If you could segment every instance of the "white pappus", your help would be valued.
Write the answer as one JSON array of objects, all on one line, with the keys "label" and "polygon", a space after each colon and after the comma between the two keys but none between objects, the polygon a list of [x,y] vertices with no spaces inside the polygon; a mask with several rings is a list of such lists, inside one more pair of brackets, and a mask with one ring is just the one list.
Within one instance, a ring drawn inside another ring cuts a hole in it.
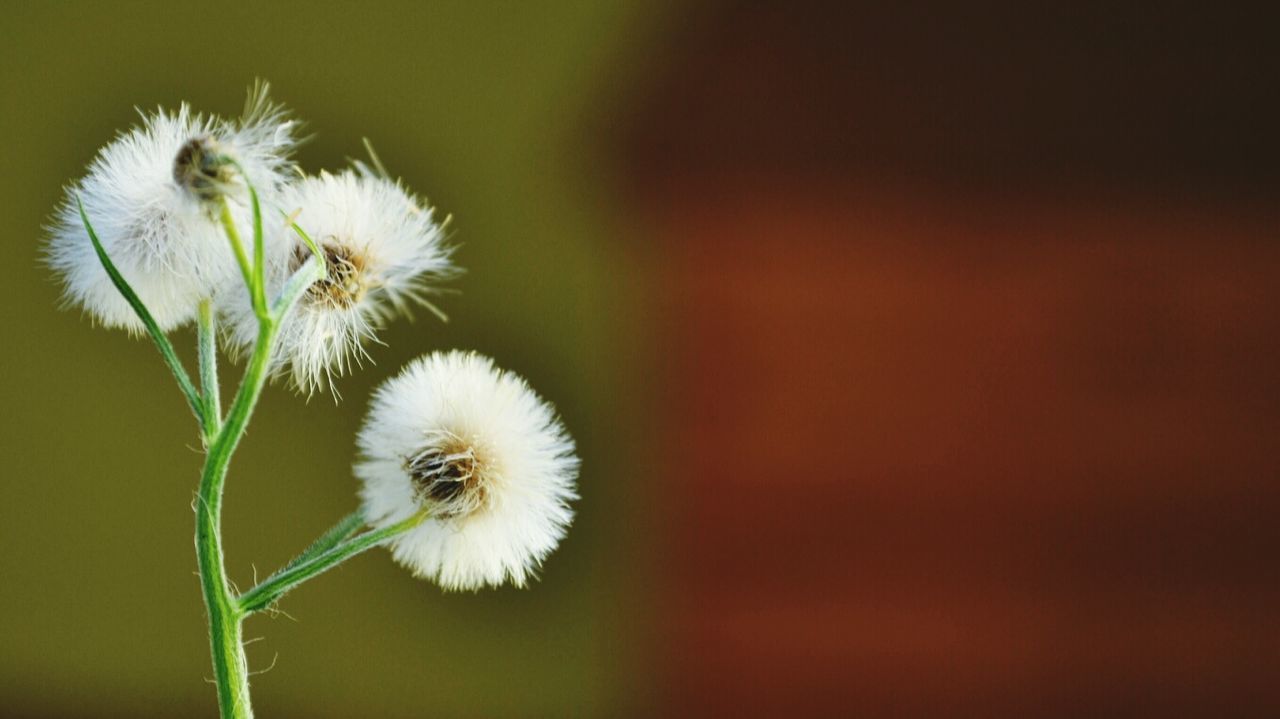
[{"label": "white pappus", "polygon": [[[364,341],[376,341],[376,331],[397,314],[407,314],[412,302],[434,309],[427,300],[431,281],[444,279],[457,272],[450,260],[451,249],[444,244],[442,226],[434,221],[431,209],[422,205],[398,183],[364,172],[349,170],[300,178],[284,187],[279,205],[316,244],[324,256],[328,277],[312,284],[280,328],[273,370],[278,374],[288,374],[295,388],[308,394],[331,386],[331,378],[345,374],[365,356]],[[282,223],[277,223],[278,239],[271,242],[266,273],[268,294],[273,296],[312,254],[303,239]],[[242,292],[221,294],[218,306],[227,324],[227,336],[233,349],[242,352],[251,347],[259,330],[249,297]]]},{"label": "white pappus", "polygon": [[176,112],[157,111],[143,116],[142,125],[123,133],[99,152],[84,178],[70,186],[50,225],[46,260],[60,277],[68,304],[79,304],[102,325],[140,332],[144,327],[104,270],[81,220],[80,203],[110,259],[164,331],[191,321],[200,301],[213,295],[237,270],[233,254],[217,218],[221,196],[226,197],[233,216],[242,227],[248,227],[249,210],[243,177],[231,160],[245,172],[261,197],[269,198],[290,172],[295,124],[267,97],[267,85],[261,84],[251,90],[243,117],[231,122],[195,113],[184,103]]},{"label": "white pappus", "polygon": [[573,515],[569,502],[575,498],[579,463],[573,442],[551,407],[517,375],[497,369],[490,358],[456,351],[422,356],[377,389],[358,440],[361,457],[354,470],[361,482],[364,518],[374,527],[387,527],[425,511],[427,519],[391,542],[393,557],[417,576],[431,580],[448,590],[472,589],[509,582],[522,587],[564,535]]}]

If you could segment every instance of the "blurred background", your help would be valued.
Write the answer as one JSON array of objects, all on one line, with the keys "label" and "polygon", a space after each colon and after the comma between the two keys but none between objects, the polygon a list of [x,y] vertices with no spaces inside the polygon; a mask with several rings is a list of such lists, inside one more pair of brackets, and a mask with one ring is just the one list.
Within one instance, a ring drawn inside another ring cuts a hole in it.
[{"label": "blurred background", "polygon": [[234,114],[254,77],[266,78],[316,135],[299,153],[307,169],[340,167],[368,135],[391,170],[449,215],[466,273],[442,301],[448,325],[426,316],[388,328],[367,369],[338,383],[343,402],[269,391],[231,470],[224,521],[230,573],[243,586],[273,570],[354,505],[353,442],[371,388],[419,353],[458,346],[490,353],[556,402],[585,459],[577,522],[532,589],[446,595],[372,552],[287,597],[283,616],[248,621],[255,704],[260,717],[838,716],[1280,716],[1280,207],[1280,49],[1271,5],[747,2],[697,2],[530,3],[10,4],[0,22],[0,136],[8,139],[0,185],[10,269],[0,316],[8,333],[0,360],[0,715],[19,717],[204,717],[216,714],[189,510],[200,460],[194,426],[152,348],[58,307],[58,285],[41,264],[42,222],[100,146],[158,104]]}]

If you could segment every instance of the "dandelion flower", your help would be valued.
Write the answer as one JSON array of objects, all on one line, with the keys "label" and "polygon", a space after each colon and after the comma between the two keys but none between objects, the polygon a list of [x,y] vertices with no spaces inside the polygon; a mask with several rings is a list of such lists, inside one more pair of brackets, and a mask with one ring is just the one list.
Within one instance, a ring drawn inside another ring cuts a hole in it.
[{"label": "dandelion flower", "polygon": [[184,103],[177,112],[158,111],[144,117],[142,125],[124,133],[100,151],[84,178],[70,187],[52,222],[47,257],[50,266],[60,275],[68,302],[81,305],[103,325],[140,332],[144,327],[102,267],[80,217],[78,200],[113,263],[165,331],[191,320],[201,299],[207,298],[237,270],[232,253],[216,219],[214,203],[221,195],[230,198],[233,214],[246,228],[249,214],[243,179],[230,160],[239,164],[260,194],[269,195],[282,181],[290,165],[287,157],[294,144],[293,123],[267,98],[265,83],[252,92],[243,117],[233,123],[193,113]]},{"label": "dandelion flower", "polygon": [[[287,186],[282,194],[282,208],[297,213],[296,222],[317,244],[327,265],[328,278],[312,283],[279,332],[275,371],[290,374],[295,387],[310,393],[328,386],[332,377],[345,373],[364,356],[363,342],[376,339],[376,331],[397,314],[406,314],[411,301],[427,306],[428,282],[453,274],[449,249],[443,243],[441,226],[433,221],[431,209],[421,206],[400,184],[366,173],[346,171],[303,178]],[[242,351],[251,346],[257,335],[257,321],[246,293],[228,293],[220,304],[231,328],[231,344]],[[268,272],[269,292],[278,292],[290,275],[312,256],[306,244],[292,230],[286,230],[284,251],[272,255]]]},{"label": "dandelion flower", "polygon": [[573,442],[551,408],[519,376],[496,369],[491,360],[473,353],[449,352],[422,356],[378,389],[358,440],[361,458],[354,470],[363,483],[361,493],[366,521],[377,527],[390,526],[425,510],[429,518],[392,542],[393,557],[417,576],[429,579],[450,590],[498,586],[508,581],[521,587],[558,543],[571,520],[578,464]]}]

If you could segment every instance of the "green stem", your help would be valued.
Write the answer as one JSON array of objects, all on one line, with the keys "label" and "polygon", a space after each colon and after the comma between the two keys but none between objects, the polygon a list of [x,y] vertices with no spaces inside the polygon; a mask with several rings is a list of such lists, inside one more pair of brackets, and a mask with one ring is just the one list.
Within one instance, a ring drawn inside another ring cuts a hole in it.
[{"label": "green stem", "polygon": [[320,554],[287,567],[240,596],[237,603],[245,614],[266,608],[296,586],[369,549],[384,543],[418,526],[427,516],[425,512],[420,512],[408,519],[385,528],[369,531],[351,538]]},{"label": "green stem", "polygon": [[204,439],[206,446],[214,439],[220,429],[221,419],[220,394],[217,371],[216,328],[211,301],[207,299],[200,303],[197,316],[199,365],[200,371]]},{"label": "green stem", "polygon": [[[313,257],[290,278],[271,310],[258,312],[259,332],[242,381],[223,423],[209,443],[198,494],[196,544],[200,578],[209,619],[211,651],[222,719],[251,719],[247,665],[242,642],[242,622],[247,613],[231,590],[225,569],[220,524],[223,489],[230,460],[242,437],[269,374],[274,341],[281,324],[312,282],[325,277],[326,267],[319,258]],[[224,203],[224,221],[233,246],[240,246],[229,213]],[[254,297],[266,297],[263,288],[250,285],[248,289]],[[214,364],[210,361],[201,365],[211,370]],[[255,225],[255,235],[260,234],[260,225]],[[209,333],[212,337],[212,318]]]},{"label": "green stem", "polygon": [[311,285],[327,276],[327,269],[325,263],[317,256],[312,256],[285,283],[280,293],[274,301],[269,312],[271,318],[278,322],[283,322],[285,318]]},{"label": "green stem", "polygon": [[260,292],[255,289],[255,273],[251,265],[230,209],[230,204],[225,196],[221,196],[219,218],[222,225],[232,247],[234,255],[252,299],[253,307],[260,318],[265,313],[259,303]]},{"label": "green stem", "polygon": [[269,318],[261,322],[259,333],[241,385],[233,401],[225,422],[208,450],[198,494],[196,544],[202,588],[209,616],[211,648],[222,719],[248,719],[252,717],[248,689],[248,671],[241,639],[241,624],[244,614],[229,585],[224,565],[220,526],[222,494],[229,462],[242,436],[268,375],[272,344],[278,324]]},{"label": "green stem", "polygon": [[[252,269],[252,280],[247,282],[252,294],[253,305],[260,316],[266,309],[265,286],[264,278],[265,274],[264,252],[265,238],[263,233],[260,201],[253,184],[247,181],[248,174],[239,162],[231,158],[230,161],[246,179],[247,190],[250,198],[252,214],[254,244],[253,249],[254,255]],[[223,196],[223,207],[225,212],[227,200]],[[228,215],[224,215],[223,223],[227,223]]]},{"label": "green stem", "polygon": [[365,524],[362,512],[358,510],[346,516],[312,543],[300,554],[291,560],[280,570],[274,574],[286,571],[315,557],[335,547],[352,536]]},{"label": "green stem", "polygon": [[303,241],[311,251],[313,255],[322,256],[320,249],[313,239],[295,222],[291,216],[286,215],[282,212],[289,226]]}]

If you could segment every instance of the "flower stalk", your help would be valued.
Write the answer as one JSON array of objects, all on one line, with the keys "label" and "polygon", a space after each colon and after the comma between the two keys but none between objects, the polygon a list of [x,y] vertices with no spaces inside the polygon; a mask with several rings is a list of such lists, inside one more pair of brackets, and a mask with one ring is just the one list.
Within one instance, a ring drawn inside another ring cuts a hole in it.
[{"label": "flower stalk", "polygon": [[[210,300],[201,301],[197,313],[197,343],[201,391],[196,390],[167,338],[102,247],[86,214],[81,210],[83,223],[103,266],[120,292],[129,300],[169,366],[201,426],[206,455],[197,492],[195,542],[200,581],[208,615],[211,653],[221,718],[226,719],[252,719],[247,662],[243,646],[243,621],[248,614],[263,608],[294,587],[340,563],[417,525],[421,518],[393,529],[380,529],[353,536],[364,520],[359,512],[351,514],[313,544],[303,555],[241,598],[232,589],[226,571],[221,532],[221,513],[224,488],[230,462],[241,440],[270,373],[274,342],[281,326],[310,285],[327,277],[324,259],[313,255],[291,276],[269,308],[266,304],[264,274],[260,267],[248,266],[242,243],[228,206],[224,204],[220,216],[232,247],[247,264],[242,266],[252,301],[258,312],[259,330],[245,373],[224,421],[221,417],[216,354],[216,325]],[[262,263],[262,227],[255,194],[254,229],[255,265]]]},{"label": "flower stalk", "polygon": [[[248,669],[242,643],[242,623],[246,613],[232,590],[226,574],[221,536],[221,510],[224,485],[230,461],[244,433],[269,374],[274,339],[281,324],[309,284],[325,277],[324,263],[313,257],[299,269],[297,281],[289,283],[272,311],[259,314],[259,334],[242,380],[226,419],[209,443],[197,499],[196,547],[200,579],[208,613],[211,648],[220,709],[223,719],[250,719],[252,715],[248,686]],[[201,377],[215,377],[214,355],[200,351]],[[257,284],[248,288],[255,299],[264,296],[261,271],[246,272],[246,279]],[[223,219],[233,247],[241,247],[234,223],[224,205]],[[261,247],[263,240],[260,220],[254,223],[255,247]],[[216,387],[216,380],[211,379],[205,391]]]},{"label": "flower stalk", "polygon": [[198,352],[201,386],[201,400],[204,441],[206,448],[216,436],[222,423],[217,367],[216,324],[210,299],[204,299],[199,305],[197,317],[197,332]]},{"label": "flower stalk", "polygon": [[254,287],[256,279],[255,272],[249,260],[231,211],[229,202],[225,196],[220,196],[219,220],[229,240],[235,259],[247,288],[249,289],[256,310],[258,306],[258,292]]},{"label": "flower stalk", "polygon": [[291,589],[341,563],[367,550],[391,540],[421,524],[427,517],[427,512],[420,512],[408,519],[389,527],[368,531],[340,542],[329,548],[292,562],[283,569],[246,592],[238,598],[240,610],[246,614],[267,608]]},{"label": "flower stalk", "polygon": [[275,324],[269,320],[263,323],[259,339],[226,421],[208,448],[197,499],[196,546],[200,580],[208,614],[212,657],[222,719],[248,719],[252,717],[248,689],[248,670],[242,643],[242,627],[243,613],[230,587],[225,568],[221,534],[221,510],[224,485],[230,460],[243,434],[266,379]]}]

